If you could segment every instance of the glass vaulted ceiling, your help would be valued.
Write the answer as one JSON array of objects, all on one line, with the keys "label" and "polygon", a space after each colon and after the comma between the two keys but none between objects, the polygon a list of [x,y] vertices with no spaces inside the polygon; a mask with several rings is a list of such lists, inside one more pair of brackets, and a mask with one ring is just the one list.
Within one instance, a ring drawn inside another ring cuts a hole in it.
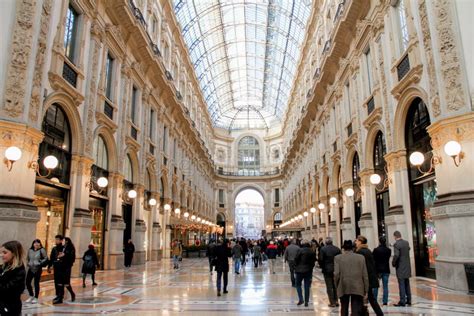
[{"label": "glass vaulted ceiling", "polygon": [[307,23],[312,7],[312,0],[174,0],[174,10],[182,30],[182,34],[187,45],[212,120],[215,126],[231,130],[249,128],[268,128],[281,122],[288,103],[289,97],[298,63]]}]

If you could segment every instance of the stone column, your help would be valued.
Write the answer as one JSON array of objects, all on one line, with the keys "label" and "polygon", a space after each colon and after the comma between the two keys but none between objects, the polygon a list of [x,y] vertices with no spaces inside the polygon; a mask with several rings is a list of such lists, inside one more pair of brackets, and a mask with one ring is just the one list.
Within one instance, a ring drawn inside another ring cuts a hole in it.
[{"label": "stone column", "polygon": [[144,186],[140,184],[136,184],[135,189],[137,192],[137,196],[133,202],[133,212],[134,216],[131,218],[135,218],[135,222],[134,229],[132,227],[132,238],[135,245],[135,250],[133,264],[144,264],[146,261],[146,254],[145,239],[147,227],[144,218],[144,209],[143,205],[144,201]]},{"label": "stone column", "polygon": [[374,221],[376,224],[376,208],[375,191],[369,180],[370,176],[373,172],[371,169],[365,169],[360,172],[361,183],[362,205],[362,212],[361,217],[359,222],[359,226],[361,231],[361,235],[365,236],[368,240],[368,244],[369,248],[373,249],[378,243],[378,239],[374,230]]},{"label": "stone column", "polygon": [[[437,283],[441,286],[460,291],[468,291],[468,286],[464,267],[466,263],[474,264],[474,247],[472,243],[474,239],[474,183],[472,175],[474,175],[474,114],[471,113],[445,119],[432,124],[428,130],[432,140],[433,154],[441,158],[441,163],[436,165],[437,192],[438,196],[434,206],[431,210],[432,217],[435,222],[439,255],[436,259],[436,269]],[[449,141],[456,141],[460,143],[464,156],[461,162],[455,161],[444,152],[444,146]]]},{"label": "stone column", "polygon": [[[162,243],[162,258],[170,258],[171,256],[171,229],[170,222],[171,210],[167,211],[163,209],[162,220],[162,234],[161,238],[163,242]],[[163,208],[165,204],[170,204],[171,206],[171,199],[169,198],[165,198]]]},{"label": "stone column", "polygon": [[[68,216],[68,233],[76,248],[76,259],[82,259],[82,252],[86,250],[91,240],[91,230],[93,225],[93,221],[89,207],[89,198],[91,173],[91,169],[93,162],[91,158],[77,155],[73,155],[71,162],[71,171],[70,182],[71,188],[70,197],[69,212],[72,216]],[[81,265],[77,264],[73,266],[73,275],[77,276],[81,275],[80,268]]]},{"label": "stone column", "polygon": [[345,191],[349,188],[353,188],[352,182],[346,182],[342,184],[343,195],[342,193],[343,213],[343,217],[340,225],[342,232],[342,240],[353,240],[355,237],[354,226],[351,221],[351,216],[354,212],[354,204],[353,197],[346,196]]},{"label": "stone column", "polygon": [[156,192],[151,193],[151,198],[153,198],[157,201],[157,205],[151,207],[151,215],[152,221],[149,237],[150,248],[151,250],[150,260],[155,261],[159,260],[160,256],[159,252],[160,248],[160,241],[161,227],[159,221],[160,195]]},{"label": "stone column", "polygon": [[329,217],[330,222],[329,223],[328,236],[332,238],[334,245],[338,245],[337,244],[339,238],[338,221],[337,222],[338,214],[338,208],[337,204],[334,205],[329,203],[330,196],[331,197],[338,197],[338,193],[337,191],[333,191],[332,193],[331,191],[328,199]]},{"label": "stone column", "polygon": [[[27,126],[22,124],[5,121],[0,121],[0,153],[1,157],[0,176],[0,244],[10,240],[19,240],[25,248],[30,246],[31,242],[36,236],[36,224],[40,219],[40,214],[33,202],[36,176],[35,171],[29,167],[30,162],[36,162],[38,151],[38,146],[43,137],[42,133],[36,129]],[[11,146],[15,146],[21,149],[22,155],[20,159],[9,166],[4,159],[5,150]]]},{"label": "stone column", "polygon": [[124,264],[123,245],[123,232],[125,229],[125,224],[122,217],[122,205],[123,183],[123,175],[116,173],[109,173],[109,181],[108,194],[109,198],[108,207],[108,238],[106,238],[106,248],[108,251],[108,256],[105,256],[105,269],[122,269]]}]

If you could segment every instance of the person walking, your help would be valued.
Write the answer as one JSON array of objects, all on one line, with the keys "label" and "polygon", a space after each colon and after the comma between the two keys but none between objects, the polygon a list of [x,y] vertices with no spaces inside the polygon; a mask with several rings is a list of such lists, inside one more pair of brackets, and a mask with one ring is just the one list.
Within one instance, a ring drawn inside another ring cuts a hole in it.
[{"label": "person walking", "polygon": [[266,254],[268,258],[269,263],[270,271],[271,274],[275,274],[275,266],[276,258],[278,253],[278,249],[274,242],[275,241],[270,241],[268,246],[266,249]]},{"label": "person walking", "polygon": [[337,247],[333,245],[333,241],[331,237],[326,237],[326,245],[321,248],[320,253],[320,263],[326,286],[329,303],[329,307],[335,307],[339,306],[337,296],[337,291],[335,286],[334,277],[334,259],[336,256],[341,254],[341,250]]},{"label": "person walking", "polygon": [[408,241],[402,239],[401,233],[399,231],[395,231],[393,235],[396,241],[394,245],[394,255],[392,261],[392,266],[396,268],[396,273],[399,287],[399,291],[400,299],[398,303],[393,306],[400,306],[411,305],[412,301],[410,285],[409,279],[411,276],[411,270],[410,259],[409,255],[410,247]]},{"label": "person walking", "polygon": [[223,293],[226,294],[228,293],[227,288],[228,284],[228,280],[229,264],[228,258],[232,256],[230,245],[230,242],[226,239],[222,244],[217,246],[215,249],[216,266],[217,276],[216,286],[217,288],[217,296],[221,296],[222,280],[223,278]]},{"label": "person walking", "polygon": [[23,293],[25,286],[25,279],[26,273],[24,263],[24,255],[23,248],[20,242],[16,241],[10,241],[3,244],[0,249],[1,264],[0,267],[0,315],[21,315],[22,307],[21,294]]},{"label": "person walking", "polygon": [[181,257],[182,259],[182,247],[180,242],[176,239],[174,240],[172,247],[173,266],[174,269],[179,269],[179,261]]},{"label": "person walking", "polygon": [[367,294],[369,303],[377,316],[382,316],[384,314],[374,295],[374,289],[379,287],[378,277],[375,268],[375,262],[372,253],[368,247],[367,238],[363,236],[359,235],[356,240],[356,253],[364,256],[366,263],[367,270],[369,281],[369,289]]},{"label": "person walking", "polygon": [[135,247],[132,241],[132,239],[129,239],[126,244],[125,244],[123,249],[124,255],[124,265],[126,268],[130,268],[131,266],[135,250]]},{"label": "person walking", "polygon": [[[35,238],[27,254],[27,264],[28,270],[26,276],[26,286],[30,297],[26,301],[26,303],[30,303],[37,304],[40,291],[40,281],[43,267],[48,264],[48,258],[46,250],[44,249],[40,240]],[[34,280],[34,293],[31,283]]]},{"label": "person walking", "polygon": [[74,292],[70,282],[71,278],[72,268],[76,258],[76,254],[75,247],[72,241],[69,237],[65,237],[64,240],[64,254],[65,252],[64,261],[66,267],[65,270],[65,281],[64,285],[70,294],[71,298],[71,301],[74,302],[76,296]]},{"label": "person walking", "polygon": [[[373,250],[373,256],[375,263],[375,267],[379,280],[381,279],[383,288],[383,297],[382,301],[383,305],[388,305],[388,284],[390,273],[390,269],[389,262],[391,255],[391,249],[386,246],[386,239],[383,235],[379,239],[379,246]],[[374,296],[376,301],[378,296],[378,288],[374,288]]]},{"label": "person walking", "polygon": [[255,242],[254,244],[253,251],[253,260],[255,268],[258,268],[259,262],[260,264],[261,256],[261,249],[259,245]]},{"label": "person walking", "polygon": [[247,255],[249,251],[247,241],[242,237],[240,244],[242,248],[242,265],[245,266],[247,261]]},{"label": "person walking", "polygon": [[295,274],[295,258],[300,248],[300,247],[296,245],[296,240],[292,239],[290,244],[286,247],[284,254],[284,261],[288,263],[289,270],[290,272],[290,276],[292,287],[296,287]]},{"label": "person walking", "polygon": [[365,260],[363,256],[353,253],[353,245],[351,240],[345,240],[343,244],[343,253],[335,257],[334,261],[335,265],[334,270],[334,277],[337,290],[337,294],[341,303],[341,316],[349,316],[349,301],[351,305],[351,315],[361,315],[363,307],[363,297],[367,294],[369,286],[369,282]]},{"label": "person walking", "polygon": [[[297,291],[299,300],[297,305],[301,305],[304,303],[307,307],[309,303],[311,281],[312,283],[312,274],[316,261],[316,256],[315,252],[311,249],[309,241],[303,239],[302,243],[302,248],[300,248],[295,258],[295,262],[296,286]],[[304,302],[303,299],[302,286],[302,281],[304,281]]]},{"label": "person walking", "polygon": [[50,255],[50,259],[47,270],[51,274],[51,267],[53,267],[54,273],[54,280],[56,296],[53,300],[53,304],[59,304],[63,303],[64,295],[64,289],[66,286],[71,293],[71,301],[75,301],[75,295],[70,285],[71,269],[73,262],[73,256],[75,256],[75,252],[73,246],[71,247],[72,243],[66,246],[65,238],[61,235],[55,235],[55,246],[52,250]]},{"label": "person walking", "polygon": [[83,259],[83,263],[81,273],[82,271],[83,288],[87,287],[86,286],[86,282],[85,284],[87,274],[91,274],[92,284],[94,286],[98,285],[95,281],[95,276],[96,268],[99,268],[99,262],[98,257],[93,244],[90,244],[84,254],[82,258]]},{"label": "person walking", "polygon": [[240,274],[240,266],[242,258],[242,246],[237,242],[236,242],[231,251],[234,264],[234,270],[235,274]]},{"label": "person walking", "polygon": [[209,267],[210,274],[212,275],[214,265],[213,264],[214,253],[214,249],[216,245],[214,241],[215,240],[211,240],[206,249],[206,256],[208,257]]}]

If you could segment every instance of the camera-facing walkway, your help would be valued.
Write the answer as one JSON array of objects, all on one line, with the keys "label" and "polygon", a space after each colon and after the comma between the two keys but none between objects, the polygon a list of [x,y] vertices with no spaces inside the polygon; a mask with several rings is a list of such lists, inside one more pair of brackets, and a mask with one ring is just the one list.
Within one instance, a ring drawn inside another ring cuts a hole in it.
[{"label": "camera-facing walkway", "polygon": [[[296,306],[297,300],[296,290],[291,287],[288,271],[281,258],[278,258],[276,274],[270,274],[266,263],[257,269],[248,263],[239,276],[229,272],[229,293],[217,298],[215,285],[216,273],[211,276],[208,271],[208,259],[188,259],[184,258],[180,270],[173,270],[170,260],[164,259],[160,261],[133,267],[129,270],[99,271],[95,277],[99,285],[93,288],[88,277],[86,289],[82,289],[82,279],[76,278],[71,282],[78,298],[72,303],[67,292],[64,305],[51,305],[54,294],[54,285],[52,281],[43,282],[38,304],[23,303],[23,313],[29,315],[93,315],[106,314],[129,315],[229,315],[278,315],[283,314],[306,315],[339,315],[339,308],[329,308],[323,279],[319,269],[315,269],[310,303],[308,307]],[[412,280],[413,306],[400,308],[392,305],[398,301],[396,281],[393,275],[390,280],[390,293],[389,306],[384,307],[384,312],[389,315],[474,315],[474,296],[438,288],[435,281],[417,278]],[[369,308],[371,315],[374,312]]]}]

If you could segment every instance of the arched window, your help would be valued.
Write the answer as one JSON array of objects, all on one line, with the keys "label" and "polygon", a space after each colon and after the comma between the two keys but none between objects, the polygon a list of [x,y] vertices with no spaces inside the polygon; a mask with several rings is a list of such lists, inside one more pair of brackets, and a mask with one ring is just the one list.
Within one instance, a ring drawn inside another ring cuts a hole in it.
[{"label": "arched window", "polygon": [[124,174],[125,180],[131,183],[133,183],[133,172],[131,159],[129,155],[127,155],[127,157],[125,161],[125,167]]},{"label": "arched window", "polygon": [[386,236],[385,220],[385,216],[389,209],[389,196],[388,187],[385,187],[385,181],[387,179],[386,166],[386,162],[384,158],[386,151],[386,147],[382,131],[379,131],[376,136],[374,145],[373,158],[373,162],[375,173],[379,174],[383,180],[380,182],[384,184],[383,189],[376,189],[376,202],[377,216],[378,236]]},{"label": "arched window", "polygon": [[281,221],[282,219],[282,214],[279,212],[275,214],[274,217],[274,221]]},{"label": "arched window", "polygon": [[44,138],[39,149],[39,166],[42,174],[47,174],[48,172],[45,168],[42,162],[45,157],[49,155],[55,156],[58,160],[59,164],[50,174],[49,178],[55,177],[62,183],[69,184],[69,174],[71,155],[71,139],[70,126],[64,111],[57,105],[53,103],[48,109],[44,117],[42,125],[42,131],[44,134]]},{"label": "arched window", "polygon": [[238,169],[240,175],[258,175],[260,167],[260,149],[258,141],[254,137],[250,136],[245,136],[239,141],[238,148]]},{"label": "arched window", "polygon": [[105,170],[108,170],[108,153],[106,145],[102,136],[98,136],[95,141],[94,143],[93,152],[93,156],[95,161],[95,165]]}]

